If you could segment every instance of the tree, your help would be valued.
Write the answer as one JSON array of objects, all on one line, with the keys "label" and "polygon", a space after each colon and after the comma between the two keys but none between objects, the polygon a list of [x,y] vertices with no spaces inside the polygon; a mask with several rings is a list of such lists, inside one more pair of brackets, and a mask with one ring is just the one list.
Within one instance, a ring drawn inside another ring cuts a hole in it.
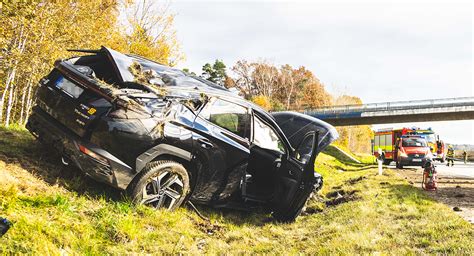
[{"label": "tree", "polygon": [[191,75],[196,76],[196,73],[191,71],[187,68],[183,68],[182,71],[186,73]]},{"label": "tree", "polygon": [[255,96],[251,99],[252,101],[253,102],[258,105],[264,109],[268,111],[269,110],[273,107],[272,106],[270,101],[267,97],[262,95],[257,95],[259,96]]},{"label": "tree", "polygon": [[174,18],[174,14],[170,14],[168,10],[169,6],[169,2],[160,5],[160,2],[151,0],[141,0],[130,3],[126,1],[123,7],[127,18],[127,23],[123,24],[126,27],[131,28],[131,32],[125,32],[126,36],[125,44],[122,42],[117,44],[122,51],[137,54],[167,65],[173,66],[185,58],[182,53],[176,36],[176,32],[173,28]]},{"label": "tree", "polygon": [[258,94],[272,99],[273,93],[278,85],[278,76],[279,72],[277,68],[271,64],[264,62],[253,63],[254,69],[252,74],[252,78],[255,89]]},{"label": "tree", "polygon": [[226,67],[222,60],[219,60],[217,58],[212,66],[210,63],[206,63],[202,68],[202,76],[203,78],[220,85],[224,86],[227,76],[226,71]]},{"label": "tree", "polygon": [[332,101],[332,96],[325,90],[324,85],[320,83],[320,81],[316,79],[316,80],[310,82],[305,84],[302,91],[302,96],[301,101],[303,102],[302,107],[306,109],[319,108],[317,107],[327,106],[331,105]]},{"label": "tree", "polygon": [[[363,125],[361,126],[352,126],[336,127],[337,131],[338,131],[340,136],[336,143],[351,150],[353,152],[361,152],[368,153],[371,151],[370,146],[371,146],[370,142],[373,136],[373,133],[369,125]],[[359,97],[346,95],[342,95],[335,99],[335,105],[362,105],[363,103]]]},{"label": "tree", "polygon": [[303,67],[296,69],[287,64],[279,67],[279,68],[272,64],[264,61],[256,62],[250,62],[243,60],[239,60],[232,68],[235,78],[235,86],[242,91],[245,98],[250,99],[261,94],[270,100],[272,107],[281,110],[299,110],[303,108],[310,108],[331,104],[331,97],[324,87],[314,75],[312,72]]},{"label": "tree", "polygon": [[254,84],[253,83],[252,74],[254,69],[252,64],[244,60],[240,60],[232,67],[232,71],[235,75],[236,76],[234,80],[235,84],[235,88],[236,86],[242,93],[246,99],[250,99],[252,97],[257,95]]},{"label": "tree", "polygon": [[[161,12],[156,12],[158,7],[148,0],[137,2],[127,0],[123,2],[116,0],[107,0],[91,1],[87,0],[65,1],[55,1],[34,0],[30,1],[8,1],[2,4],[0,15],[0,124],[25,123],[34,101],[34,97],[38,80],[50,71],[55,60],[61,58],[66,58],[78,53],[67,52],[66,49],[96,49],[104,45],[126,53],[135,53],[160,62],[172,65],[183,58],[173,28],[173,15],[168,14],[165,7]],[[122,14],[127,14],[131,10],[137,10],[138,16],[132,19],[127,20],[128,24],[122,24],[118,18]],[[129,31],[123,28],[130,27]]]}]

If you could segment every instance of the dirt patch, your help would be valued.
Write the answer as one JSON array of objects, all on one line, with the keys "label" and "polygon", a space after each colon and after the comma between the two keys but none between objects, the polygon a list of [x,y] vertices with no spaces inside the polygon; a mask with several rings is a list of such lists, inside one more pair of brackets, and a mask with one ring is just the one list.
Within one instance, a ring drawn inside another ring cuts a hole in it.
[{"label": "dirt patch", "polygon": [[[425,191],[426,194],[438,201],[447,205],[462,217],[472,224],[474,224],[474,180],[465,178],[439,177],[438,180],[438,189],[435,191]],[[399,174],[407,180],[415,187],[421,189],[422,175],[422,168],[416,169],[409,169],[397,170],[398,175]]]},{"label": "dirt patch", "polygon": [[326,195],[327,198],[331,198],[329,200],[325,201],[326,206],[333,206],[337,205],[358,199],[356,195],[356,193],[360,191],[358,190],[345,191],[343,190],[338,190],[330,192]]},{"label": "dirt patch", "polygon": [[311,206],[313,207],[307,207],[304,212],[304,214],[308,215],[313,214],[315,214],[323,212],[323,208],[317,207]]},{"label": "dirt patch", "polygon": [[367,177],[363,176],[361,176],[357,178],[349,179],[347,182],[351,185],[353,185],[365,179],[367,179]]}]

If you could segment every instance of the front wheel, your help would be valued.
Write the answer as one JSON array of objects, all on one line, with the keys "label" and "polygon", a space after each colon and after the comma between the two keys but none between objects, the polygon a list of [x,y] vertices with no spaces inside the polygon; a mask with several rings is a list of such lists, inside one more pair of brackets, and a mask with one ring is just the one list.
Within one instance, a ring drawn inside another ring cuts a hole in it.
[{"label": "front wheel", "polygon": [[189,176],[183,165],[173,161],[156,161],[148,164],[145,169],[130,185],[128,189],[133,202],[137,204],[142,204],[159,209],[162,208],[170,210],[174,210],[182,205],[186,197],[190,191]]}]

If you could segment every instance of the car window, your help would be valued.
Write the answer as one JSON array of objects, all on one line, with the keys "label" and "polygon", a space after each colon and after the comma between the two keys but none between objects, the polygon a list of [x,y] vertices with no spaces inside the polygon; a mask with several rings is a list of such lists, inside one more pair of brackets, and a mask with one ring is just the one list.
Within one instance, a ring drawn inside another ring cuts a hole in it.
[{"label": "car window", "polygon": [[427,147],[427,145],[425,139],[417,138],[404,138],[402,141],[402,146],[405,147]]},{"label": "car window", "polygon": [[295,152],[295,156],[297,160],[298,160],[304,164],[306,164],[311,157],[313,151],[314,135],[315,134],[311,134],[311,135],[305,137],[301,143],[298,147],[298,148]]},{"label": "car window", "polygon": [[258,117],[254,117],[254,139],[253,143],[261,148],[268,149],[280,152],[285,154],[285,148],[283,144],[274,130],[269,126],[262,121]]},{"label": "car window", "polygon": [[250,115],[247,108],[241,106],[221,99],[217,99],[212,101],[201,111],[200,116],[217,125],[243,138],[249,138],[250,124]]}]

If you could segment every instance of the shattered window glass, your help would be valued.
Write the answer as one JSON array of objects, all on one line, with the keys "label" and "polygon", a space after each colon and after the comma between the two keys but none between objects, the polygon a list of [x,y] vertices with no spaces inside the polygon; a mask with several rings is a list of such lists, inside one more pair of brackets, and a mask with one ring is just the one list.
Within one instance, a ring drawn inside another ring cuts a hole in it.
[{"label": "shattered window glass", "polygon": [[283,153],[285,152],[284,146],[274,130],[258,118],[255,118],[254,127],[254,139],[253,143],[258,146],[265,149],[268,149]]}]

